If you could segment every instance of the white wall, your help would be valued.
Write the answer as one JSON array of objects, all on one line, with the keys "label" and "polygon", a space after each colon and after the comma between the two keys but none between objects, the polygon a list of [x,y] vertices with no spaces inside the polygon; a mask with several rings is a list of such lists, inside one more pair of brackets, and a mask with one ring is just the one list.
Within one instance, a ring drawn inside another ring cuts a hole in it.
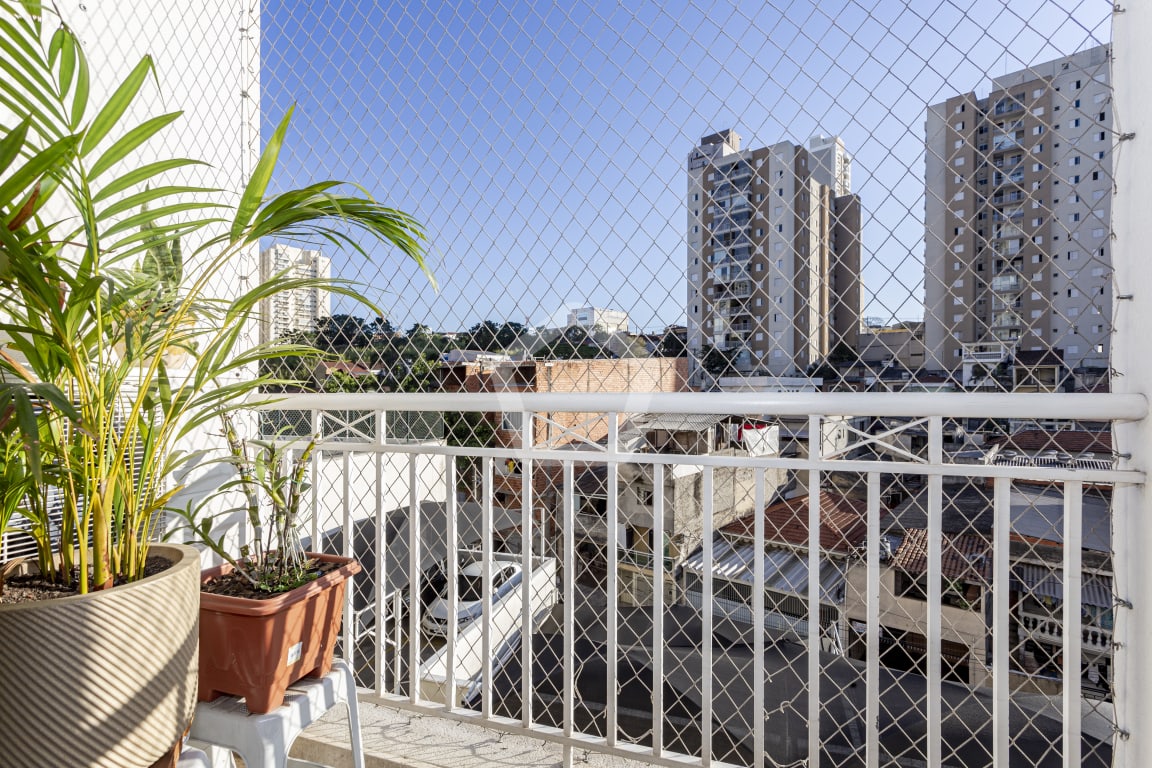
[{"label": "white wall", "polygon": [[[64,20],[76,31],[89,61],[92,99],[88,118],[146,53],[153,56],[157,78],[146,82],[133,109],[121,122],[127,129],[147,118],[173,111],[181,110],[185,115],[143,147],[137,156],[141,164],[165,157],[187,157],[208,163],[165,176],[164,183],[218,188],[235,202],[261,150],[260,117],[259,3],[245,0],[66,0],[59,5]],[[213,288],[224,297],[258,273],[257,248],[252,248],[220,275]],[[194,467],[186,479],[195,495],[205,494],[220,477],[220,467]],[[214,424],[183,441],[182,449],[199,450],[218,442],[213,435],[220,428]],[[242,527],[223,522],[233,541],[243,541]],[[255,323],[245,341],[256,342],[257,330]],[[197,242],[184,241],[186,258]],[[113,132],[105,142],[114,141],[122,132]],[[187,264],[186,275],[195,269],[195,264]]]}]

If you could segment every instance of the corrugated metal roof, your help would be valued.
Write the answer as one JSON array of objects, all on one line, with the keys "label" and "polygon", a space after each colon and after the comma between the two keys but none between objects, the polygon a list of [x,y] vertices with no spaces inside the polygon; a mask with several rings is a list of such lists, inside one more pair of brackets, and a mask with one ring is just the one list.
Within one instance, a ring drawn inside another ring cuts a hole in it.
[{"label": "corrugated metal roof", "polygon": [[725,415],[709,414],[653,414],[649,413],[636,416],[633,420],[635,427],[642,430],[687,431],[704,431],[731,417]]},{"label": "corrugated metal roof", "polygon": [[[806,598],[808,593],[808,555],[784,549],[769,548],[762,553],[765,576],[765,588],[779,593],[795,595]],[[714,540],[713,575],[732,581],[753,584],[756,547],[751,543],[738,543],[717,535]],[[844,587],[847,564],[844,560],[822,558],[820,564],[821,603],[843,605]],[[703,550],[692,555],[684,564],[685,569],[699,573],[703,572]]]},{"label": "corrugated metal roof", "polygon": [[[1019,564],[1013,567],[1012,574],[1013,586],[1018,589],[1026,589],[1037,597],[1047,597],[1063,601],[1063,574],[1061,570],[1055,570],[1032,564]],[[1112,579],[1106,576],[1087,574],[1082,579],[1081,598],[1082,604],[1105,608],[1111,607],[1114,602],[1112,591]]]}]

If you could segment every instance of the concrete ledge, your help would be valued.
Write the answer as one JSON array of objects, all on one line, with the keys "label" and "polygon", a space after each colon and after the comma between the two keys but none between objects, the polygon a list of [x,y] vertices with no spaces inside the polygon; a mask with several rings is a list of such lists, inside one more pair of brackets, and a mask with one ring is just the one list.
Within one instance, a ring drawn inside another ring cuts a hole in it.
[{"label": "concrete ledge", "polygon": [[[485,768],[489,766],[532,766],[540,768],[562,768],[564,750],[558,745],[520,736],[502,734],[474,725],[438,718],[432,715],[416,715],[379,705],[361,703],[360,714],[366,768]],[[352,768],[345,713],[342,707],[326,714],[297,739],[291,751],[291,757],[337,768]],[[576,749],[573,760],[575,764],[592,768],[639,768],[646,763]]]}]

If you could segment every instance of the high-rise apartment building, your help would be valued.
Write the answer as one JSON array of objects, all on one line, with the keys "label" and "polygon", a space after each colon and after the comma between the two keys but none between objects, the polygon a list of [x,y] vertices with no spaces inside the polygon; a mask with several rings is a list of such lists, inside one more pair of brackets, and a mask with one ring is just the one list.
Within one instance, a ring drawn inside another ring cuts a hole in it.
[{"label": "high-rise apartment building", "polygon": [[[313,330],[318,319],[331,316],[330,292],[315,288],[303,288],[283,292],[262,302],[260,339],[263,344],[292,332]],[[317,250],[308,250],[282,244],[275,244],[260,253],[260,277],[263,282],[279,274],[286,279],[328,279],[331,275],[330,259]]]},{"label": "high-rise apartment building", "polygon": [[805,373],[809,367],[822,361],[841,344],[855,351],[861,311],[859,198],[851,193],[851,158],[839,137],[814,137],[807,147],[786,142],[756,149],[740,150],[740,136],[728,130],[704,137],[688,157],[688,188],[687,339],[694,374],[712,349],[724,351],[738,372],[781,376]]},{"label": "high-rise apartment building", "polygon": [[1108,46],[1100,46],[993,79],[989,95],[961,94],[928,108],[926,160],[925,340],[927,367],[952,371],[967,370],[974,359],[987,365],[1010,352],[1061,349],[1067,368],[1107,366],[1111,307],[1110,274],[1110,225],[1112,116]]}]

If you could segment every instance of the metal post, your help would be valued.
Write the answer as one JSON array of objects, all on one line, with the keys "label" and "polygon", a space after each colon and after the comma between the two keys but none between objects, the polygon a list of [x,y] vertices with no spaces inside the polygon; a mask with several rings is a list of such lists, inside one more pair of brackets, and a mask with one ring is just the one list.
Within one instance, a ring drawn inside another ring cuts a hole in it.
[{"label": "metal post", "polygon": [[[1118,134],[1112,147],[1115,193],[1112,204],[1114,320],[1112,343],[1113,390],[1118,393],[1146,394],[1152,381],[1152,356],[1148,355],[1147,334],[1152,324],[1152,290],[1152,263],[1147,257],[1147,210],[1146,181],[1152,170],[1152,100],[1147,99],[1147,77],[1152,68],[1152,46],[1147,45],[1152,28],[1152,4],[1128,1],[1117,4],[1113,20],[1113,53],[1114,123]],[[1152,536],[1152,496],[1147,485],[1120,485],[1114,490],[1113,545],[1116,596],[1119,602],[1115,618],[1114,695],[1118,733],[1114,741],[1114,764],[1125,768],[1152,765],[1152,701],[1147,684],[1152,678],[1152,572],[1147,562]],[[1114,424],[1116,451],[1126,458],[1121,467],[1148,471],[1152,439],[1152,419]]]}]

